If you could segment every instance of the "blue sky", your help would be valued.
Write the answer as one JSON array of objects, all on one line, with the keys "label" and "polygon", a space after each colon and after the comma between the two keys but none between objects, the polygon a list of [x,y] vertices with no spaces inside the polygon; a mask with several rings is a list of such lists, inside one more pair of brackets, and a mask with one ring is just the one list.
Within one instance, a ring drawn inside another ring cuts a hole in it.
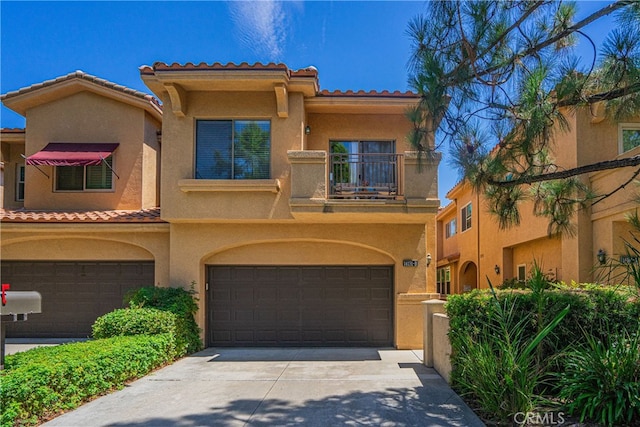
[{"label": "blue sky", "polygon": [[[200,1],[192,2],[170,1],[153,1],[41,2],[0,0],[0,92],[4,93],[80,70],[128,87],[150,93],[139,77],[138,67],[160,61],[170,63],[284,62],[293,70],[313,65],[318,68],[321,89],[336,90],[407,90],[407,63],[410,53],[410,40],[406,33],[409,20],[424,10],[425,1],[284,1]],[[440,168],[440,197],[446,205],[445,194],[457,181],[458,175],[444,159]],[[0,120],[2,128],[24,127],[24,119],[2,106]],[[610,2],[583,1],[578,3],[583,15]],[[595,31],[588,31],[601,39],[612,25],[608,22]]]}]

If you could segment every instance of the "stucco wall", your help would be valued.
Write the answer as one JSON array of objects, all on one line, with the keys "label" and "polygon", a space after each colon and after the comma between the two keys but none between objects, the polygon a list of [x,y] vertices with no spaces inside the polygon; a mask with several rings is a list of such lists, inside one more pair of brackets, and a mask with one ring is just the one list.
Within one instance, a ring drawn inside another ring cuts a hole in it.
[{"label": "stucco wall", "polygon": [[308,118],[308,123],[311,129],[307,142],[307,149],[329,151],[329,140],[346,141],[372,140],[376,141],[389,140],[396,142],[396,152],[400,153],[413,150],[407,141],[407,137],[411,128],[411,124],[402,114],[353,114],[309,113]]},{"label": "stucco wall", "polygon": [[[424,261],[426,253],[425,225],[388,225],[381,227],[374,224],[337,224],[329,226],[320,224],[171,224],[170,282],[187,285],[194,281],[199,294],[205,295],[206,265],[394,265],[394,293],[399,294],[425,294],[427,271]],[[421,342],[420,315],[407,314],[414,308],[410,305],[395,302],[396,317],[395,334],[396,345],[401,348],[420,348]],[[420,259],[419,267],[402,267],[402,259]],[[199,310],[198,321],[201,327],[206,327],[205,310]],[[407,319],[414,319],[418,325],[411,325]],[[200,298],[200,304],[204,304],[205,298]]]},{"label": "stucco wall", "polygon": [[[304,134],[302,124],[304,120],[300,96],[290,95],[289,118],[281,118],[277,116],[275,95],[271,92],[190,92],[186,118],[178,117],[172,114],[166,114],[163,119],[162,194],[163,218],[170,219],[286,219],[291,218],[288,202],[290,195],[290,186],[289,179],[290,167],[286,151],[300,148]],[[271,120],[271,178],[279,180],[279,193],[274,193],[257,191],[227,193],[219,191],[202,191],[197,194],[182,191],[177,187],[180,180],[194,179],[195,143],[195,128],[197,119],[248,119]]]},{"label": "stucco wall", "polygon": [[24,165],[24,160],[21,156],[25,151],[25,144],[12,144],[2,143],[2,153],[4,165],[4,195],[3,193],[4,208],[11,209],[21,208],[24,202],[16,200],[16,189],[17,169],[18,165]]},{"label": "stucco wall", "polygon": [[27,128],[25,153],[27,157],[41,150],[50,142],[95,143],[120,143],[114,154],[113,166],[119,178],[114,176],[114,191],[56,192],[54,168],[50,166],[39,167],[49,176],[48,178],[31,166],[26,169],[25,209],[138,209],[142,208],[143,154],[144,128],[144,111],[135,107],[88,92],[81,92],[70,96],[37,106],[28,110],[26,116]]},{"label": "stucco wall", "polygon": [[14,261],[37,261],[41,260],[58,261],[72,260],[111,261],[155,261],[155,286],[170,286],[169,275],[169,224],[117,224],[113,225],[103,224],[58,224],[54,225],[40,224],[33,225],[25,224],[3,224],[1,245],[2,259]]}]

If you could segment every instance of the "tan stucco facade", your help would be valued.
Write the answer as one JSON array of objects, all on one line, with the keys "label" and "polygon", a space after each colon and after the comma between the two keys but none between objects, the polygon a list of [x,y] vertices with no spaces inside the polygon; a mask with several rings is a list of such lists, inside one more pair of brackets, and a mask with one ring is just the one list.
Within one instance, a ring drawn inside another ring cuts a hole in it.
[{"label": "tan stucco facade", "polygon": [[[4,221],[1,243],[3,260],[154,260],[156,286],[195,286],[201,308],[196,316],[205,338],[209,323],[206,317],[208,266],[356,265],[393,267],[393,345],[401,349],[422,347],[422,301],[435,295],[436,214],[438,209],[437,168],[439,159],[419,162],[406,140],[411,125],[404,115],[407,107],[418,101],[414,94],[381,92],[353,93],[319,91],[316,69],[292,71],[281,65],[181,66],[158,64],[140,69],[143,80],[163,105],[160,117],[153,104],[139,94],[122,93],[121,89],[95,89],[87,77],[71,77],[54,84],[6,95],[2,102],[25,116],[28,122],[23,144],[3,134],[2,149],[5,173],[21,150],[28,158],[51,142],[116,142],[120,144],[114,153],[115,187],[112,192],[65,193],[53,191],[53,167],[26,167],[25,211],[138,211],[161,206],[161,217],[151,222],[90,224],[90,220],[40,223],[23,220]],[[270,123],[270,177],[257,180],[224,180],[198,179],[195,175],[196,121],[213,120],[264,120]],[[334,141],[392,141],[399,159],[400,180],[397,193],[388,198],[329,198],[329,146]],[[7,178],[4,201],[7,210],[23,206],[12,202]],[[434,263],[427,267],[427,254],[433,254]],[[404,260],[417,261],[417,266],[404,266]]]},{"label": "tan stucco facade", "polygon": [[[630,240],[631,227],[625,219],[639,207],[637,184],[630,183],[622,190],[584,210],[577,212],[574,218],[575,235],[548,235],[548,219],[534,215],[532,203],[526,202],[520,208],[521,218],[520,225],[506,230],[500,230],[497,219],[489,213],[486,200],[473,191],[466,181],[461,181],[446,195],[450,202],[437,216],[438,240],[438,267],[451,269],[452,293],[458,293],[469,289],[464,286],[474,280],[478,288],[487,288],[490,280],[494,286],[508,279],[518,278],[518,268],[524,268],[528,275],[535,261],[550,278],[567,282],[592,282],[599,278],[593,274],[598,263],[597,254],[602,250],[610,257],[617,259],[625,253],[623,239]],[[565,132],[558,130],[554,133],[553,154],[559,167],[568,169],[601,161],[640,155],[640,147],[620,154],[619,146],[620,124],[593,115],[588,111],[566,112],[569,129]],[[580,178],[598,194],[604,194],[630,179],[635,170],[631,168],[622,168],[588,174]],[[461,231],[461,209],[469,203],[473,206],[472,226],[469,230]],[[457,222],[456,235],[446,237],[446,226],[454,218]],[[469,266],[475,266],[476,270],[467,275]],[[629,120],[632,125],[640,120]]]}]

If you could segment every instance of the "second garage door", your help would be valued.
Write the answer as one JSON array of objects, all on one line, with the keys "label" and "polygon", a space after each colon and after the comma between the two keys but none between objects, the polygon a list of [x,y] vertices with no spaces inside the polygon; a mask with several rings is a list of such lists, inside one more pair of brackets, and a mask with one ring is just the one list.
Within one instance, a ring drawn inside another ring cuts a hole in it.
[{"label": "second garage door", "polygon": [[26,322],[7,322],[7,337],[23,337],[84,338],[91,336],[91,327],[97,317],[122,306],[124,294],[131,289],[154,285],[154,262],[97,262],[86,261],[54,262],[32,261],[2,261],[2,282],[11,284],[11,291],[39,291],[42,297],[42,313],[29,316]]},{"label": "second garage door", "polygon": [[208,271],[208,345],[219,346],[369,346],[374,347],[393,346],[393,270],[392,266],[209,266]]}]

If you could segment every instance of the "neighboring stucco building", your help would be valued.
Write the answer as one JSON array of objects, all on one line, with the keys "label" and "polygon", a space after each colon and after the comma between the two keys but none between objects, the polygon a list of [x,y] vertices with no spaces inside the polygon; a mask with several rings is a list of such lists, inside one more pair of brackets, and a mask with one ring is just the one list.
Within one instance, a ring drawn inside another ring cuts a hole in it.
[{"label": "neighboring stucco building", "polygon": [[[622,190],[587,209],[580,211],[574,216],[576,235],[548,235],[548,218],[534,216],[532,202],[526,202],[521,207],[521,225],[500,231],[497,219],[489,213],[484,197],[475,192],[464,179],[454,186],[445,196],[452,201],[437,214],[437,289],[440,294],[459,293],[478,288],[488,288],[488,280],[495,286],[509,279],[525,280],[535,260],[550,278],[567,282],[590,282],[594,280],[594,267],[599,265],[598,253],[626,262],[623,238],[630,242],[631,227],[625,218],[638,208],[638,185],[631,182]],[[553,146],[553,154],[559,167],[567,169],[607,160],[640,155],[640,118],[623,123],[614,123],[585,109],[565,114],[571,128],[566,132],[556,131]],[[596,193],[602,194],[631,179],[637,168],[630,167],[591,173],[581,177]],[[622,141],[626,135],[626,146]]]},{"label": "neighboring stucco building", "polygon": [[437,158],[418,173],[418,159],[405,140],[411,126],[404,111],[419,99],[411,92],[331,92],[320,90],[315,68],[292,70],[281,64],[157,64],[140,68],[141,77],[162,104],[153,97],[79,72],[3,95],[3,104],[26,117],[26,131],[2,130],[2,156],[5,184],[1,242],[3,279],[17,288],[40,290],[43,294],[43,320],[10,326],[9,333],[36,336],[85,336],[91,315],[110,310],[125,291],[138,285],[194,287],[199,299],[198,321],[206,345],[391,346],[416,349],[422,345],[422,301],[435,295],[435,265],[427,266],[427,254],[435,253],[435,218],[439,204],[437,189]]}]

